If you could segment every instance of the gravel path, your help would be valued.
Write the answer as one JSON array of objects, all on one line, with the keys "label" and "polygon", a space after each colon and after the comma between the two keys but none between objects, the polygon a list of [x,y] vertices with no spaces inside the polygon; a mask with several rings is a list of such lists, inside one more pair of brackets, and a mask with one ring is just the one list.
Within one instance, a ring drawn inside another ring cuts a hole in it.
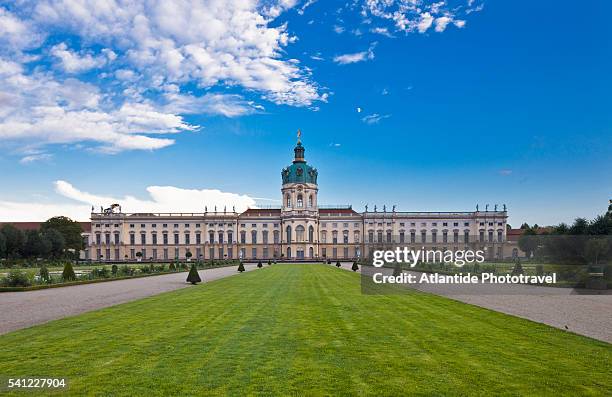
[{"label": "gravel path", "polygon": [[[420,284],[416,289],[492,310],[519,317],[610,343],[612,343],[612,290],[602,291],[602,295],[588,295],[580,294],[581,290],[574,290],[570,288],[561,288],[526,285],[516,285],[508,286],[508,294],[499,294],[499,292],[481,290],[473,290],[465,286],[458,288],[428,287]],[[342,269],[350,270],[350,263],[342,263]],[[392,275],[393,269],[383,269],[383,273]]]},{"label": "gravel path", "polygon": [[[71,316],[143,298],[165,292],[187,287],[191,284],[186,283],[187,272],[180,273],[98,283],[23,292],[12,292],[0,293],[0,335],[9,332],[58,319]],[[237,274],[235,266],[198,271],[204,283]],[[245,265],[246,272],[255,269],[255,265]]]}]

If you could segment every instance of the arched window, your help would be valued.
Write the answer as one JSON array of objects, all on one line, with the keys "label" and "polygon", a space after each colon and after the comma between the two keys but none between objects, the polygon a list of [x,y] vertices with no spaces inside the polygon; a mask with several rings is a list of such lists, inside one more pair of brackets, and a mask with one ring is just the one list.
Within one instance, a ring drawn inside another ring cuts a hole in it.
[{"label": "arched window", "polygon": [[223,244],[224,242],[224,233],[223,231],[219,231],[218,234],[218,238],[219,244]]},{"label": "arched window", "polygon": [[303,242],[304,240],[304,234],[305,228],[301,225],[300,225],[296,227],[296,240],[299,242]]},{"label": "arched window", "polygon": [[343,242],[344,244],[348,244],[349,240],[349,232],[348,230],[344,230],[343,233]]},{"label": "arched window", "polygon": [[257,242],[257,232],[258,231],[255,230],[251,231],[252,237],[252,244],[256,244]]},{"label": "arched window", "polygon": [[314,230],[313,226],[309,226],[308,239],[310,242],[314,242]]},{"label": "arched window", "polygon": [[360,243],[360,232],[358,231],[354,231],[354,243]]},{"label": "arched window", "polygon": [[289,247],[288,246],[286,252],[287,252],[286,256],[288,259],[291,258],[291,248]]},{"label": "arched window", "polygon": [[273,235],[274,240],[274,244],[279,244],[280,240],[279,235],[280,234],[278,230],[274,230]]},{"label": "arched window", "polygon": [[291,232],[292,232],[291,227],[292,226],[287,226],[286,231],[286,237],[287,243],[290,243],[292,239]]},{"label": "arched window", "polygon": [[321,234],[321,242],[323,243],[327,243],[327,233],[326,231],[322,231]]},{"label": "arched window", "polygon": [[310,195],[308,201],[308,207],[313,207],[313,195]]},{"label": "arched window", "polygon": [[298,194],[297,199],[297,206],[298,208],[302,208],[303,206],[303,198],[302,194]]},{"label": "arched window", "polygon": [[310,247],[309,250],[309,256],[310,258],[314,258],[314,252],[313,247]]},{"label": "arched window", "polygon": [[291,208],[291,198],[289,194],[287,194],[286,197],[286,206],[287,208]]}]

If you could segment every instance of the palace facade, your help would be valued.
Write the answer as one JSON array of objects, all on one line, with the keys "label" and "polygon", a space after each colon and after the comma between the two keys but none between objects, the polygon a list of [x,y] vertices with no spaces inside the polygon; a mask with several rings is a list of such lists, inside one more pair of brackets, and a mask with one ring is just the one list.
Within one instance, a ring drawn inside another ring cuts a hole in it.
[{"label": "palace facade", "polygon": [[357,213],[350,205],[327,207],[318,203],[318,171],[305,161],[305,148],[298,138],[292,163],[281,171],[282,182],[281,189],[282,205],[277,208],[252,208],[240,213],[233,211],[210,211],[207,207],[203,213],[122,213],[117,204],[99,213],[91,212],[91,232],[84,234],[86,248],[82,255],[85,260],[105,261],[146,260],[158,261],[183,260],[190,255],[193,259],[294,260],[351,260],[365,256],[375,247],[389,245],[442,250],[484,249],[489,259],[499,259],[516,255],[506,241],[507,212],[505,206],[503,210],[464,212],[401,212],[384,207]]}]

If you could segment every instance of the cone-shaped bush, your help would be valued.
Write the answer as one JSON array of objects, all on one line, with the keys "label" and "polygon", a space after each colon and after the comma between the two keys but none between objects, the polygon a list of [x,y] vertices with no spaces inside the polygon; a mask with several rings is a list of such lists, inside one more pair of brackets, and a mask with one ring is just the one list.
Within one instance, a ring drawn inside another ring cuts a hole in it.
[{"label": "cone-shaped bush", "polygon": [[244,272],[245,270],[245,268],[242,262],[240,262],[238,268],[238,272]]},{"label": "cone-shaped bush", "polygon": [[193,264],[192,264],[186,281],[189,282],[194,285],[202,281],[198,273],[195,263]]},{"label": "cone-shaped bush", "polygon": [[353,264],[351,268],[355,273],[358,269],[359,271],[359,265],[358,267],[357,262],[353,262]]},{"label": "cone-shaped bush", "polygon": [[111,269],[111,273],[114,275],[116,275],[118,271],[118,268],[116,264],[113,264]]},{"label": "cone-shaped bush", "polygon": [[268,265],[271,265],[272,264],[270,259],[269,261],[268,259]]},{"label": "cone-shaped bush", "polygon": [[327,259],[327,264],[331,264],[331,260],[329,259]]},{"label": "cone-shaped bush", "polygon": [[257,267],[260,268],[262,268],[262,262],[260,261],[258,261]]},{"label": "cone-shaped bush", "polygon": [[40,274],[40,279],[46,282],[49,281],[49,272],[46,266],[43,264],[40,269],[39,276]]},{"label": "cone-shaped bush", "polygon": [[71,262],[66,262],[62,274],[62,279],[65,281],[72,281],[76,279],[76,276]]},{"label": "cone-shaped bush", "polygon": [[336,267],[340,268],[341,266],[340,262],[338,260],[336,263]]},{"label": "cone-shaped bush", "polygon": [[176,267],[174,263],[171,262],[169,266],[169,270],[172,271],[176,271]]},{"label": "cone-shaped bush", "polygon": [[396,262],[393,272],[393,276],[400,276],[402,272],[401,265],[400,263]]}]

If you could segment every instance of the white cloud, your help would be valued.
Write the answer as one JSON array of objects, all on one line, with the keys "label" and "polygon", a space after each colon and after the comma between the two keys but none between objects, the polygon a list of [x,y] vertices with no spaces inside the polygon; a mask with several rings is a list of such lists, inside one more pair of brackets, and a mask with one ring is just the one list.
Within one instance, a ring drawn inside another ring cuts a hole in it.
[{"label": "white cloud", "polygon": [[382,120],[391,117],[391,115],[381,115],[377,113],[375,113],[370,115],[364,116],[361,120],[368,125],[377,124]]},{"label": "white cloud", "polygon": [[35,162],[41,161],[48,160],[53,157],[51,156],[53,155],[46,153],[37,153],[33,154],[30,154],[25,156],[21,158],[19,162],[22,164],[29,164]]},{"label": "white cloud", "polygon": [[341,26],[337,25],[334,25],[333,29],[335,33],[340,34],[344,32],[345,30],[345,28]]},{"label": "white cloud", "polygon": [[368,60],[374,59],[374,49],[377,43],[373,43],[368,50],[360,52],[340,55],[334,57],[334,62],[342,65],[356,63]]},{"label": "white cloud", "polygon": [[109,60],[111,61],[116,58],[116,54],[112,50],[107,50],[99,56],[94,56],[90,53],[79,53],[69,50],[65,43],[61,43],[50,48],[50,53],[61,61],[61,65],[64,70],[69,73],[77,73],[104,66]]},{"label": "white cloud", "polygon": [[80,204],[62,203],[46,202],[22,202],[0,201],[0,221],[43,221],[53,216],[64,215],[76,220],[85,221],[89,219],[92,205],[97,212],[102,207],[106,208],[113,203],[120,203],[123,212],[146,212],[150,213],[173,212],[203,212],[206,206],[210,212],[217,206],[217,211],[222,211],[225,206],[229,212],[234,205],[239,212],[256,207],[255,198],[245,195],[221,191],[216,189],[187,189],[170,186],[151,186],[146,189],[149,195],[149,199],[141,199],[128,195],[122,197],[102,196],[82,191],[65,181],[59,180],[54,183],[56,192],[65,199],[72,200]]},{"label": "white cloud", "polygon": [[[397,31],[408,33],[416,32],[425,33],[435,24],[435,32],[443,32],[449,23],[453,23],[456,27],[460,28],[465,25],[465,21],[459,18],[472,12],[480,11],[483,7],[477,7],[471,8],[472,2],[467,3],[468,8],[451,5],[447,1],[415,0],[365,0],[362,5],[361,9],[361,13],[367,23],[377,23],[381,21],[391,23],[393,28]],[[385,34],[389,33],[387,26],[379,26],[371,29],[372,33]]]},{"label": "white cloud", "polygon": [[[153,2],[138,0],[118,4],[87,0],[22,0],[9,10],[0,6],[0,139],[34,147],[60,143],[92,143],[94,147],[110,152],[139,149],[154,150],[173,144],[175,139],[150,135],[174,134],[199,128],[186,122],[182,116],[194,113],[234,117],[255,112],[264,107],[244,98],[243,94],[214,92],[213,88],[236,88],[231,92],[258,93],[262,98],[278,104],[316,107],[315,102],[326,101],[328,96],[311,79],[310,70],[286,56],[285,47],[296,40],[287,30],[287,24],[272,24],[274,18],[297,4],[297,0],[278,0],[262,2],[247,0],[224,0],[169,2]],[[26,64],[39,57],[28,54],[28,50],[37,50],[43,61],[35,67]],[[80,74],[92,70],[97,72],[98,80],[88,79]]]}]

